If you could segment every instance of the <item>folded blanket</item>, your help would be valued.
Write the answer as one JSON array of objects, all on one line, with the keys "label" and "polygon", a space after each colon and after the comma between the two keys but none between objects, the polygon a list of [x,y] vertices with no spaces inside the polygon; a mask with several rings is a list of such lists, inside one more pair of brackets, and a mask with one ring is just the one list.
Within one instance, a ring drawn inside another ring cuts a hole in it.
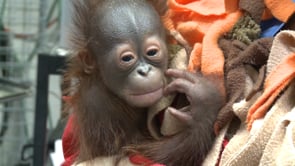
[{"label": "folded blanket", "polygon": [[[219,165],[279,165],[294,165],[295,148],[294,147],[295,143],[294,136],[295,130],[294,126],[295,94],[295,82],[293,72],[295,72],[295,68],[292,67],[295,62],[294,55],[295,49],[294,45],[295,33],[294,31],[282,31],[275,37],[267,64],[267,76],[264,87],[264,90],[254,96],[248,101],[244,99],[239,102],[236,102],[233,106],[233,110],[235,114],[241,120],[241,125],[222,152],[220,159],[219,158],[221,149],[222,145],[223,139],[227,132],[227,128],[223,130],[218,137],[212,150],[207,157],[203,165],[214,166],[219,160]],[[247,130],[248,126],[246,119],[254,115],[247,111],[250,109],[257,110],[263,108],[265,114],[258,120],[253,120],[250,131]],[[272,89],[280,91],[280,93],[270,93],[268,89]],[[253,83],[247,81],[247,87],[252,87]],[[269,102],[261,103],[261,101],[262,99]],[[266,104],[267,108],[263,105]]]},{"label": "folded blanket", "polygon": [[[247,127],[245,123],[242,123],[240,128],[235,135],[230,141],[223,152],[221,160],[220,165],[257,165],[262,164],[262,157],[265,153],[269,153],[272,151],[275,151],[275,149],[269,149],[270,151],[266,151],[266,146],[272,142],[275,138],[279,139],[277,135],[273,135],[274,130],[276,127],[281,125],[280,122],[282,117],[286,115],[294,106],[294,101],[291,99],[294,98],[295,91],[294,86],[294,82],[288,89],[277,101],[272,107],[267,114],[262,122],[262,124],[257,126],[250,134],[246,129]],[[237,106],[244,103],[242,102],[234,106],[236,114],[242,114],[245,116],[240,120],[244,119],[247,112],[247,107],[243,106],[241,107]],[[290,156],[294,155],[294,153],[286,153],[282,151],[285,155]],[[276,156],[272,156],[273,160],[277,160]],[[275,165],[275,162],[266,165]]]},{"label": "folded blanket", "polygon": [[269,59],[267,65],[267,75],[264,86],[264,91],[262,95],[253,105],[249,110],[247,118],[248,125],[248,129],[250,130],[253,122],[257,119],[264,117],[264,116],[277,97],[283,90],[293,79],[295,76],[295,31],[283,31],[278,34],[274,40]]},{"label": "folded blanket", "polygon": [[237,40],[232,40],[220,39],[219,44],[224,53],[226,61],[225,64],[225,73],[227,101],[226,105],[221,109],[218,115],[215,125],[215,132],[218,133],[219,129],[223,127],[230,122],[234,115],[232,108],[232,105],[236,102],[250,95],[259,89],[264,77],[260,80],[253,76],[252,75],[253,79],[257,79],[256,83],[254,88],[253,86],[251,91],[244,91],[248,88],[246,79],[249,74],[249,70],[246,68],[252,68],[249,66],[253,66],[256,68],[260,68],[266,63],[272,42],[272,38],[263,38],[253,41],[249,46]]},{"label": "folded blanket", "polygon": [[276,126],[276,127],[273,131],[273,132],[269,141],[266,145],[263,155],[260,162],[260,165],[272,165],[275,163],[279,163],[279,165],[295,165],[295,146],[294,148],[295,142],[294,134],[295,130],[295,108],[293,107],[291,111],[285,114]]}]

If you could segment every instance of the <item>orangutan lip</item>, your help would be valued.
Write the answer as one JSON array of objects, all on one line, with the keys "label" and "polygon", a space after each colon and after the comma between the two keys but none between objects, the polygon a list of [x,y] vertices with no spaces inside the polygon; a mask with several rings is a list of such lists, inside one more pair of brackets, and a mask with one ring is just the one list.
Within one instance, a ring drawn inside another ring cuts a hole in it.
[{"label": "orangutan lip", "polygon": [[158,88],[154,90],[149,91],[137,94],[131,94],[134,96],[140,96],[150,94],[157,92],[163,88],[161,87],[159,88]]}]

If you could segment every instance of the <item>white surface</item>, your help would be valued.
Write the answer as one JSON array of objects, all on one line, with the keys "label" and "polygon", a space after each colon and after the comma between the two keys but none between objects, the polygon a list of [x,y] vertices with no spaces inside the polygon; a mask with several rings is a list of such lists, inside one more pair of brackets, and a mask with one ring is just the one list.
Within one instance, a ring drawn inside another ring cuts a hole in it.
[{"label": "white surface", "polygon": [[51,153],[50,152],[50,157],[53,164],[53,166],[62,166],[60,165],[64,162],[64,158],[62,148],[62,140],[56,140],[55,143],[55,152]]}]

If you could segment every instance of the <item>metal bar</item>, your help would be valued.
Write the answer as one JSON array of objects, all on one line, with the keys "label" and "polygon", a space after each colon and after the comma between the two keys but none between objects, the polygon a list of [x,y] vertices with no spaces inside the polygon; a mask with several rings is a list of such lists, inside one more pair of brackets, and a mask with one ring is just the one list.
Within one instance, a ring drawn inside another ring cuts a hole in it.
[{"label": "metal bar", "polygon": [[65,62],[65,57],[57,56],[52,56],[43,54],[38,56],[37,90],[36,98],[35,113],[34,137],[34,156],[33,165],[36,166],[44,166],[45,164],[47,153],[47,127],[46,125],[48,113],[48,87],[49,75],[52,74],[62,74],[60,68],[61,70],[64,66]]}]

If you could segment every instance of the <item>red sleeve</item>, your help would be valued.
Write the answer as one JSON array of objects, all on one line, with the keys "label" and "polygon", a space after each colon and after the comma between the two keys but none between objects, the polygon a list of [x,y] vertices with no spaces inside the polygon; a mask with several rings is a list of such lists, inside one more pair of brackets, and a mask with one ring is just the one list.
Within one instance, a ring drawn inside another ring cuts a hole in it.
[{"label": "red sleeve", "polygon": [[133,164],[139,165],[150,166],[165,166],[165,165],[152,162],[152,161],[140,155],[131,155],[133,156],[129,156],[129,161]]},{"label": "red sleeve", "polygon": [[[73,126],[74,116],[75,115],[71,114],[68,119],[62,138],[62,143],[63,153],[65,161],[64,162],[61,166],[70,166],[74,163],[76,159],[78,154],[79,154],[78,150],[76,150],[75,146],[78,144],[77,139],[75,139],[75,136]],[[165,166],[165,165],[154,163],[150,160],[142,156],[138,155],[133,155],[135,156],[129,156],[130,163],[142,165],[143,164],[147,166]],[[159,121],[161,121],[163,117],[163,115],[159,114]]]},{"label": "red sleeve", "polygon": [[74,148],[77,143],[77,139],[75,139],[75,135],[73,132],[73,115],[70,115],[64,131],[62,138],[63,154],[64,154],[65,162],[61,165],[64,166],[71,166],[75,160],[78,154],[78,151]]}]

